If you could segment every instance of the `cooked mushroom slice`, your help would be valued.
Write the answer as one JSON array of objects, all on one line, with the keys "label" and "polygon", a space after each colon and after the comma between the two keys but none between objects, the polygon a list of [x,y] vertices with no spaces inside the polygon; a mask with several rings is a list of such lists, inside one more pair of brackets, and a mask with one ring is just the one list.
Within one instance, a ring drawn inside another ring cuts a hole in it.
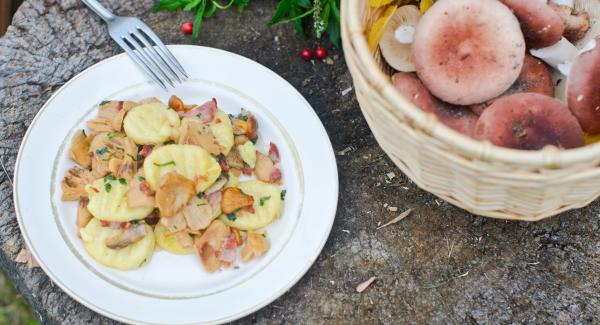
[{"label": "cooked mushroom slice", "polygon": [[91,173],[87,170],[76,167],[71,167],[65,174],[63,181],[61,182],[61,186],[63,193],[61,199],[63,201],[75,201],[81,198],[87,198],[88,196],[85,190],[85,186],[95,180]]},{"label": "cooked mushroom slice", "polygon": [[234,135],[238,136],[243,135],[250,139],[255,139],[257,135],[257,127],[258,127],[256,119],[252,113],[246,110],[242,109],[241,113],[236,117],[232,119],[232,124]]},{"label": "cooked mushroom slice", "polygon": [[[262,180],[260,181],[274,183],[279,182],[281,175],[281,171],[276,167],[271,159],[267,156],[257,151],[256,154],[256,164],[254,169],[257,179]],[[279,175],[279,178],[276,176]]]},{"label": "cooked mushroom slice", "polygon": [[235,148],[229,152],[226,157],[226,162],[229,167],[233,168],[242,169],[244,165],[244,162],[237,148]]},{"label": "cooked mushroom slice", "polygon": [[113,130],[117,131],[121,131],[123,128],[123,122],[127,112],[136,106],[140,105],[139,104],[134,102],[126,101],[127,102],[123,102],[123,104],[121,108],[113,118],[111,121],[111,126]]},{"label": "cooked mushroom slice", "polygon": [[575,60],[572,66],[567,82],[567,96],[568,106],[572,113],[576,116],[584,131],[593,134],[600,133],[600,36],[592,40],[586,46],[586,51],[582,52]]},{"label": "cooked mushroom slice", "polygon": [[169,218],[165,217],[160,218],[160,224],[162,224],[167,230],[169,234],[181,231],[187,229],[187,224],[184,215],[180,212]]},{"label": "cooked mushroom slice", "polygon": [[162,176],[159,183],[159,186],[156,192],[156,202],[162,217],[170,218],[179,212],[182,208],[186,206],[188,202],[195,194],[195,186],[194,182],[174,171],[172,171]]},{"label": "cooked mushroom slice", "polygon": [[121,249],[129,246],[144,238],[147,233],[147,228],[143,223],[135,224],[128,228],[126,228],[116,236],[111,238],[106,241],[106,246],[111,249]]},{"label": "cooked mushroom slice", "polygon": [[247,236],[247,244],[242,248],[241,253],[241,258],[243,262],[249,262],[252,258],[261,256],[268,250],[269,244],[267,240],[264,236],[253,231],[248,231]]},{"label": "cooked mushroom slice", "polygon": [[222,213],[227,214],[232,213],[244,207],[248,206],[252,206],[254,202],[254,198],[252,196],[244,194],[237,188],[226,188],[223,192],[221,203],[221,207]]},{"label": "cooked mushroom slice", "polygon": [[78,164],[84,168],[90,168],[91,164],[91,158],[89,154],[90,144],[94,136],[87,136],[84,130],[81,130],[76,133],[72,139],[70,148],[69,153],[70,158]]},{"label": "cooked mushroom slice", "polygon": [[203,123],[201,119],[197,117],[187,117],[182,119],[180,134],[178,141],[179,144],[190,144],[199,146],[207,150],[211,155],[217,155],[221,152],[221,148],[216,142],[216,140],[209,126]]},{"label": "cooked mushroom slice", "polygon": [[115,159],[121,159],[126,166],[120,166],[123,164],[115,163],[112,164],[112,172],[115,174],[120,171],[127,175],[131,175],[135,174],[137,168],[137,164],[133,163],[137,156],[137,147],[134,142],[121,133],[117,132],[110,132],[97,134],[92,141],[90,145],[90,151],[92,155],[91,161],[92,171],[93,175],[97,178],[106,176],[111,170],[110,160]]},{"label": "cooked mushroom slice", "polygon": [[547,1],[543,0],[530,0],[526,1],[520,0],[499,0],[512,10],[522,26],[526,41],[528,47],[537,49],[550,46],[560,40],[565,30],[565,26],[561,18],[551,7],[547,5]]},{"label": "cooked mushroom slice", "polygon": [[[440,122],[460,133],[470,136],[478,118],[469,108],[452,105],[441,101],[433,96],[427,89],[418,79],[415,74],[402,72],[394,74],[392,78],[393,83],[396,89],[408,100],[423,111],[434,114]],[[257,179],[262,180],[259,176],[257,170]]]},{"label": "cooked mushroom slice", "polygon": [[562,20],[565,27],[563,35],[567,39],[572,42],[576,42],[583,38],[587,32],[590,28],[590,17],[588,13],[583,11],[579,12],[574,12],[573,6],[569,6],[551,1],[547,5],[554,10],[559,16]]},{"label": "cooked mushroom slice", "polygon": [[[118,115],[125,114],[120,112],[124,109],[128,110],[137,105],[135,102],[113,101],[107,101],[109,102],[104,102],[99,106],[98,117],[87,122],[88,128],[94,133],[99,133],[116,131],[120,131],[121,127],[114,121],[119,119]],[[118,126],[118,129],[112,126]],[[122,116],[121,119],[122,122]]]},{"label": "cooked mushroom slice", "polygon": [[416,25],[421,17],[421,14],[417,6],[411,5],[407,5],[397,8],[389,21],[380,43],[381,54],[383,55],[387,63],[396,70],[407,72],[411,72],[415,71],[412,54],[411,47],[413,40]]},{"label": "cooked mushroom slice", "polygon": [[418,24],[412,47],[415,66],[420,79],[433,95],[451,104],[466,105],[481,103],[498,96],[507,90],[518,77],[523,63],[525,52],[525,43],[518,21],[508,8],[496,0],[440,0],[425,13]]},{"label": "cooked mushroom slice", "polygon": [[203,264],[206,270],[211,273],[220,269],[222,262],[220,258],[221,250],[230,233],[230,228],[219,220],[215,220],[210,225],[202,235],[202,236],[196,238],[195,243],[195,249]]},{"label": "cooked mushroom slice", "polygon": [[109,165],[108,167],[111,174],[116,176],[119,179],[124,179],[128,181],[133,178],[133,177],[136,172],[137,168],[137,164],[131,157],[125,157],[121,159],[117,158],[111,158],[109,161]]},{"label": "cooked mushroom slice", "polygon": [[84,228],[89,222],[93,217],[87,208],[87,205],[89,201],[88,198],[81,198],[79,201],[77,215],[77,219],[76,223],[78,231],[78,235],[79,233],[79,229]]},{"label": "cooked mushroom slice", "polygon": [[208,203],[206,199],[200,199],[194,196],[186,206],[180,213],[184,216],[187,226],[191,231],[195,233],[209,226],[209,225],[214,218],[213,211],[211,207]]},{"label": "cooked mushroom slice", "polygon": [[149,190],[148,186],[143,177],[140,170],[130,181],[129,188],[127,192],[127,202],[128,206],[132,208],[141,207],[155,207],[155,198],[151,190]]},{"label": "cooked mushroom slice", "polygon": [[221,190],[227,183],[227,178],[223,176],[220,176],[211,186],[204,191],[204,194],[209,195],[213,193]]},{"label": "cooked mushroom slice", "polygon": [[474,138],[481,140],[486,140],[498,146],[516,149],[529,150],[537,150],[549,145],[568,149],[584,146],[583,132],[576,119],[562,103],[554,98],[543,95],[531,93],[520,93],[498,99],[484,111],[476,125],[474,132]]}]

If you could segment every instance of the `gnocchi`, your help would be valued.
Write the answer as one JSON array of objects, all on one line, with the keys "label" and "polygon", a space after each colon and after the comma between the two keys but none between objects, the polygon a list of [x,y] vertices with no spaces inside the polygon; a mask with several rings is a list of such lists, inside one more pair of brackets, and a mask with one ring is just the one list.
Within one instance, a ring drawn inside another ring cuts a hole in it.
[{"label": "gnocchi", "polygon": [[278,186],[255,180],[253,181],[241,182],[238,187],[244,194],[251,195],[254,199],[253,208],[254,212],[249,212],[244,209],[238,211],[234,216],[230,215],[225,215],[221,216],[221,220],[229,226],[244,230],[255,230],[266,226],[272,222],[281,215],[283,207],[283,202],[281,198],[281,191]]},{"label": "gnocchi", "polygon": [[177,237],[175,233],[169,233],[168,229],[163,225],[159,223],[156,226],[154,230],[157,245],[161,248],[172,253],[179,254],[189,254],[193,252],[193,246],[186,247],[181,244]]},{"label": "gnocchi", "polygon": [[181,122],[178,115],[174,110],[170,109],[165,105],[161,103],[152,102],[144,105],[136,106],[128,112],[124,119],[123,125],[126,135],[138,144],[160,144],[172,139],[176,139]]},{"label": "gnocchi", "polygon": [[89,202],[87,207],[90,213],[97,219],[108,221],[125,222],[135,220],[143,219],[152,212],[153,207],[140,207],[132,208],[128,206],[127,194],[129,186],[125,180],[108,177],[98,179],[84,187],[89,198]]},{"label": "gnocchi", "polygon": [[221,110],[217,110],[214,118],[210,125],[212,132],[217,142],[221,147],[223,155],[227,155],[230,151],[234,144],[234,136],[232,124],[227,114],[226,114]]},{"label": "gnocchi", "polygon": [[79,231],[86,250],[94,260],[103,265],[121,270],[131,270],[141,267],[149,261],[154,251],[155,243],[155,238],[151,226],[145,225],[146,230],[146,235],[140,240],[126,247],[118,249],[111,249],[107,247],[107,243],[113,238],[121,234],[126,230],[107,227],[102,227],[100,220],[94,217],[86,226]]},{"label": "gnocchi", "polygon": [[254,145],[251,141],[247,141],[243,144],[238,146],[237,148],[243,161],[251,167],[249,168],[255,168],[257,158],[256,153],[256,149]]},{"label": "gnocchi", "polygon": [[196,186],[196,192],[202,192],[215,182],[221,173],[221,169],[217,160],[213,157],[204,149],[198,146],[192,145],[177,145],[173,144],[160,147],[152,152],[146,159],[144,163],[144,176],[151,189],[155,191],[162,176],[171,171],[175,171],[181,175],[195,182]]}]

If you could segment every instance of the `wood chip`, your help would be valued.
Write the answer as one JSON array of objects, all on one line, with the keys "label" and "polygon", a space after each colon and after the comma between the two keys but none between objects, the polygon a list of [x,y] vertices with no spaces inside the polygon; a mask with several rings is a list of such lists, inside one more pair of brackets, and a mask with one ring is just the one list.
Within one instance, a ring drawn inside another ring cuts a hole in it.
[{"label": "wood chip", "polygon": [[380,229],[396,223],[402,220],[409,215],[413,210],[412,208],[407,210],[402,213],[397,217],[386,223],[376,228],[379,229]]},{"label": "wood chip", "polygon": [[29,251],[25,248],[23,248],[18,254],[15,259],[16,264],[17,263],[26,264],[30,268],[39,267],[39,265],[35,259]]},{"label": "wood chip", "polygon": [[361,293],[367,289],[377,278],[373,276],[366,281],[360,284],[356,287],[356,291],[359,293]]},{"label": "wood chip", "polygon": [[398,210],[398,208],[396,207],[391,206],[387,208],[389,209],[388,210],[392,212],[397,212]]},{"label": "wood chip", "polygon": [[343,90],[341,93],[342,96],[345,96],[353,90],[353,88],[351,87],[348,88]]},{"label": "wood chip", "polygon": [[338,152],[337,153],[338,155],[343,156],[352,151],[356,149],[352,146],[349,146]]},{"label": "wood chip", "polygon": [[332,65],[334,64],[334,60],[330,58],[326,58],[326,59],[322,61],[328,65]]},{"label": "wood chip", "polygon": [[385,175],[390,179],[388,180],[393,180],[396,176],[394,172],[390,172]]}]

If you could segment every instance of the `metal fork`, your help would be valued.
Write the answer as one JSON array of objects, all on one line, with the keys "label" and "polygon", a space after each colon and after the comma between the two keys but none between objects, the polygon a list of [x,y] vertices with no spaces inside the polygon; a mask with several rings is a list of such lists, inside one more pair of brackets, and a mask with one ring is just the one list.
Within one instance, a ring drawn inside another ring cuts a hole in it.
[{"label": "metal fork", "polygon": [[132,17],[121,17],[113,14],[95,0],[82,0],[86,5],[98,15],[107,23],[110,35],[129,56],[146,74],[166,91],[168,90],[168,85],[175,88],[175,83],[181,83],[187,79],[188,75],[182,66],[155,33],[144,23],[139,19]]}]

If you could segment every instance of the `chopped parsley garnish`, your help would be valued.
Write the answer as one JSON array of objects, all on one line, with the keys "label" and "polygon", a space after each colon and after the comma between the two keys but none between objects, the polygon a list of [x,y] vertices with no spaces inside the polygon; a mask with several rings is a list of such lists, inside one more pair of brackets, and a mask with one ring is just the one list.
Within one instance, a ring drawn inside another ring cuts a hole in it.
[{"label": "chopped parsley garnish", "polygon": [[163,167],[171,165],[176,165],[175,161],[169,161],[164,163],[158,164],[159,163],[154,163],[155,166],[159,167]]},{"label": "chopped parsley garnish", "polygon": [[110,192],[111,188],[112,190],[112,185],[110,183],[106,183],[104,186],[106,192]]},{"label": "chopped parsley garnish", "polygon": [[231,221],[235,221],[237,219],[235,213],[228,213],[230,214],[226,214],[227,219]]},{"label": "chopped parsley garnish", "polygon": [[201,199],[205,197],[205,193],[203,192],[198,192],[196,195],[197,197]]},{"label": "chopped parsley garnish", "polygon": [[117,134],[115,132],[111,132],[107,134],[107,138],[109,139],[113,139]]},{"label": "chopped parsley garnish", "polygon": [[111,101],[105,100],[104,100],[100,102],[100,106],[102,106],[110,102]]},{"label": "chopped parsley garnish", "polygon": [[127,152],[127,156],[129,156],[133,161],[137,161],[137,159],[132,155],[128,153]]},{"label": "chopped parsley garnish", "polygon": [[126,185],[127,183],[125,179],[123,178],[121,178],[118,180],[121,185]]},{"label": "chopped parsley garnish", "polygon": [[140,264],[139,266],[142,266],[145,262],[146,264],[147,259],[144,259]]},{"label": "chopped parsley garnish", "polygon": [[87,137],[85,130],[81,129],[83,130],[81,130],[84,137]]},{"label": "chopped parsley garnish", "polygon": [[130,223],[134,225],[136,225],[140,223],[140,220],[131,220]]},{"label": "chopped parsley garnish", "polygon": [[261,197],[259,201],[259,206],[264,206],[265,202],[271,198],[271,196],[267,196],[265,197]]},{"label": "chopped parsley garnish", "polygon": [[102,155],[108,152],[108,147],[103,147],[99,149],[97,149],[95,153],[98,155]]},{"label": "chopped parsley garnish", "polygon": [[116,153],[114,152],[112,153],[110,153],[108,157],[101,160],[104,161],[109,161],[112,157],[116,156]]},{"label": "chopped parsley garnish", "polygon": [[104,178],[104,183],[109,183],[107,182],[112,181],[116,180],[116,177],[114,175],[109,175]]},{"label": "chopped parsley garnish", "polygon": [[145,177],[141,176],[138,176],[138,180],[141,182],[145,181]]},{"label": "chopped parsley garnish", "polygon": [[240,113],[239,115],[238,113],[237,119],[244,120],[242,121],[246,121],[248,120],[248,116]]},{"label": "chopped parsley garnish", "polygon": [[281,191],[280,196],[281,200],[285,200],[285,197],[287,192],[285,189]]}]

